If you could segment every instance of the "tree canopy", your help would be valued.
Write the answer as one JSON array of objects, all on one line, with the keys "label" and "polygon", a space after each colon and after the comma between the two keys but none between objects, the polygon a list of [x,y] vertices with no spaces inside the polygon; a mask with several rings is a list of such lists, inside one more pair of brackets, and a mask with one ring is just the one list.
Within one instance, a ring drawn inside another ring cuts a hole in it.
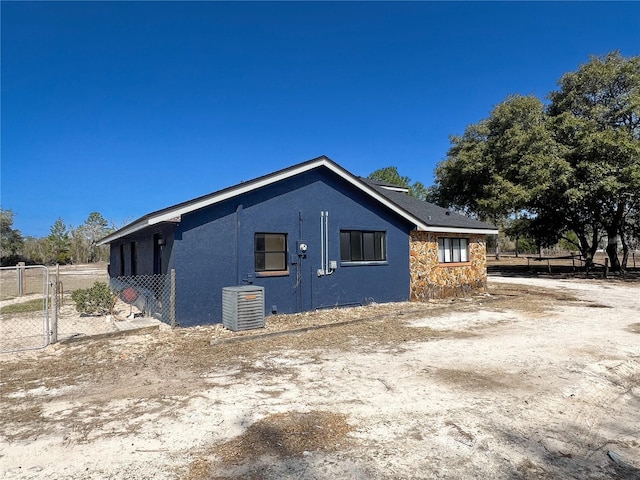
[{"label": "tree canopy", "polygon": [[55,223],[51,226],[49,235],[42,238],[28,236],[24,238],[19,230],[13,229],[14,212],[10,210],[0,210],[1,244],[0,258],[2,265],[14,265],[19,261],[24,261],[31,264],[80,263],[89,263],[108,260],[109,250],[107,246],[96,247],[97,241],[114,230],[113,226],[109,224],[99,212],[92,212],[83,224],[75,228],[66,225],[62,218],[58,218]]},{"label": "tree canopy", "polygon": [[4,210],[0,208],[0,257],[16,257],[20,252],[24,244],[24,240],[20,231],[13,228],[14,218],[14,214],[12,210]]},{"label": "tree canopy", "polygon": [[411,179],[406,176],[401,176],[395,166],[384,167],[371,173],[368,177],[370,179],[375,180],[389,184],[407,188],[409,195],[424,200],[428,195],[428,190],[422,183],[418,182],[411,183]]},{"label": "tree canopy", "polygon": [[[467,127],[463,135],[451,137],[451,146],[444,161],[436,168],[434,189],[440,202],[501,225],[509,224],[534,238],[542,246],[554,244],[561,238],[577,243],[577,247],[590,263],[603,234],[608,240],[607,252],[614,270],[625,266],[630,242],[637,241],[640,203],[640,57],[623,58],[617,51],[602,57],[593,57],[576,71],[565,74],[558,82],[559,90],[550,93],[547,105],[534,96],[511,95],[492,110],[489,117]],[[617,238],[621,239],[624,255],[621,263],[618,258]]]}]

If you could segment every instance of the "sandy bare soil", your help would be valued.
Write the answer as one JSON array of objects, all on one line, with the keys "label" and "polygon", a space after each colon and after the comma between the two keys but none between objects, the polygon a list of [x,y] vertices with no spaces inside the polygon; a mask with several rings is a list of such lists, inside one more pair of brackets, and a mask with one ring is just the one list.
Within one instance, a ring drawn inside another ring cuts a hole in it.
[{"label": "sandy bare soil", "polygon": [[517,278],[491,278],[488,293],[470,299],[419,304],[395,304],[268,318],[268,329],[236,334],[214,327],[154,331],[54,345],[40,351],[0,355],[0,479],[143,479],[162,478],[187,480],[237,478],[260,479],[380,479],[477,478],[530,479],[563,478],[640,478],[640,284],[632,282]]}]

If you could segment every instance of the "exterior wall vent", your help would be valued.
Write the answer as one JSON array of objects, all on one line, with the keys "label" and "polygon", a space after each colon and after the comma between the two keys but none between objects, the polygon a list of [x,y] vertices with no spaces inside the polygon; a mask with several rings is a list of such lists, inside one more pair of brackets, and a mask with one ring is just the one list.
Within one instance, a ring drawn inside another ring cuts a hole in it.
[{"label": "exterior wall vent", "polygon": [[222,292],[222,309],[223,325],[231,331],[239,331],[265,327],[265,308],[264,287],[252,286],[243,286],[223,287]]}]

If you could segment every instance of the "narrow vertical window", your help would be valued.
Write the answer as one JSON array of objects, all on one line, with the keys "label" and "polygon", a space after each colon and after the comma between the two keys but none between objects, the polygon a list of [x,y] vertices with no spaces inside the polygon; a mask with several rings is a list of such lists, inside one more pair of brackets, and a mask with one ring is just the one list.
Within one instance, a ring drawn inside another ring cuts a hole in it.
[{"label": "narrow vertical window", "polygon": [[462,238],[461,237],[460,242],[461,262],[467,262],[469,261],[468,256],[468,241],[466,238]]}]

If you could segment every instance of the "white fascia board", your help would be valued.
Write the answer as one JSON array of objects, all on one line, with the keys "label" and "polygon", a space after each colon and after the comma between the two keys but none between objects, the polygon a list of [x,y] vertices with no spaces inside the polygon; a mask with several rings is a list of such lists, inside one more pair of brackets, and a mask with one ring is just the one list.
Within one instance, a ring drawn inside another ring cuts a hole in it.
[{"label": "white fascia board", "polygon": [[291,177],[315,168],[319,165],[325,163],[323,159],[319,161],[290,170],[276,176],[272,176],[255,182],[249,181],[234,188],[228,191],[179,208],[173,209],[161,215],[150,218],[150,224],[154,224],[169,220],[182,215],[223,201],[243,194],[271,184]]},{"label": "white fascia board", "polygon": [[456,227],[430,226],[426,226],[426,228],[418,228],[418,230],[439,233],[449,233],[472,234],[498,235],[499,232],[498,229],[479,229]]},{"label": "white fascia board", "polygon": [[130,225],[121,230],[118,231],[103,238],[103,239],[96,243],[97,246],[100,246],[122,237],[123,237],[136,232],[150,225],[149,220],[143,220]]},{"label": "white fascia board", "polygon": [[[145,219],[136,222],[128,226],[123,229],[113,233],[105,237],[95,245],[100,246],[126,236],[132,234],[158,222],[153,222],[149,219]],[[175,222],[180,222],[180,217],[175,217],[166,221]]]},{"label": "white fascia board", "polygon": [[292,169],[287,170],[279,175],[268,177],[258,181],[249,181],[225,192],[218,195],[209,196],[199,201],[164,211],[164,213],[155,215],[151,214],[147,219],[132,224],[123,230],[119,231],[112,235],[105,237],[99,244],[104,244],[135,232],[147,227],[153,225],[163,222],[176,221],[183,215],[237,196],[276,182],[299,174],[315,168],[320,165],[325,165],[330,168],[330,164],[322,158],[321,160]]},{"label": "white fascia board", "polygon": [[311,163],[307,163],[296,168],[288,169],[280,174],[275,176],[270,176],[261,180],[253,182],[250,181],[228,191],[176,209],[172,209],[158,216],[152,216],[149,220],[150,225],[170,220],[176,217],[223,201],[280,181],[287,179],[314,169],[323,165],[362,191],[373,197],[380,202],[401,216],[408,220],[419,228],[428,229],[427,225],[398,207],[372,188],[357,179],[334,163],[323,158]]},{"label": "white fascia board", "polygon": [[349,174],[345,176],[345,171],[341,169],[336,168],[334,163],[326,163],[324,165],[359,189],[377,200],[388,208],[415,225],[419,229],[427,230],[429,227],[420,220],[397,206],[397,205],[368,185]]}]

